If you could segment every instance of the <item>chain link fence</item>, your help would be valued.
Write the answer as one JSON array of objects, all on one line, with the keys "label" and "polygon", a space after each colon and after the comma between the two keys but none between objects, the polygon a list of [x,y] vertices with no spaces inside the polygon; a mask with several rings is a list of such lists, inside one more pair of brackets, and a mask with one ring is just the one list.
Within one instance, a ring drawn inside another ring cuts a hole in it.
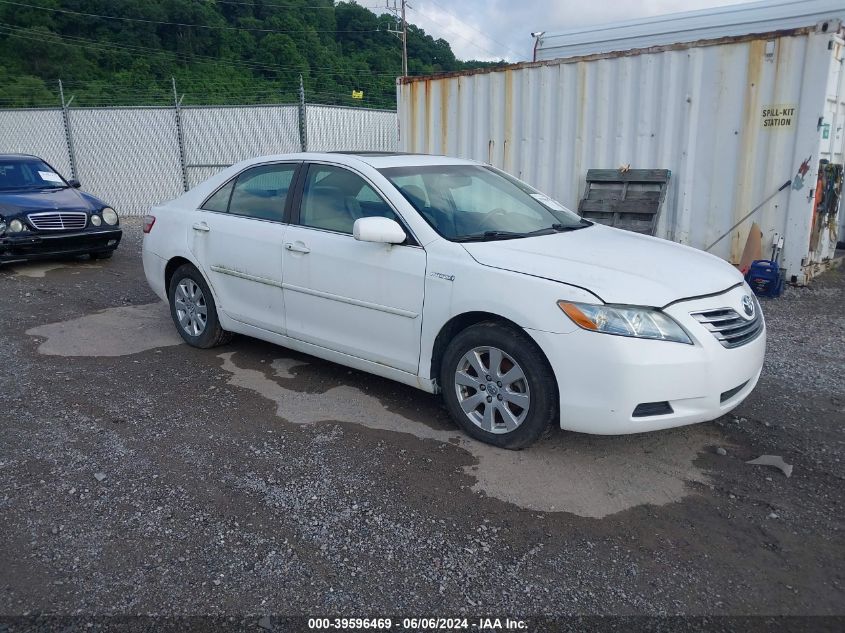
[{"label": "chain link fence", "polygon": [[79,179],[85,190],[101,198],[124,215],[143,215],[154,205],[172,199],[229,165],[254,156],[311,150],[396,151],[398,147],[398,125],[396,112],[311,104],[288,105],[133,107],[30,109],[0,109],[0,153],[25,153],[40,156],[66,177]]},{"label": "chain link fence", "polygon": [[62,109],[17,109],[0,111],[0,152],[11,153],[26,153],[40,156],[49,162],[63,175],[68,176],[72,174]]},{"label": "chain link fence", "polygon": [[306,109],[306,118],[308,149],[312,151],[357,150],[366,149],[372,151],[398,151],[398,124],[397,113],[393,111],[318,105],[308,105]]},{"label": "chain link fence", "polygon": [[249,157],[300,151],[302,147],[299,131],[299,107],[295,105],[274,106],[197,107],[193,106],[181,108],[182,126],[184,138],[186,177],[189,188],[203,181],[224,167]]}]

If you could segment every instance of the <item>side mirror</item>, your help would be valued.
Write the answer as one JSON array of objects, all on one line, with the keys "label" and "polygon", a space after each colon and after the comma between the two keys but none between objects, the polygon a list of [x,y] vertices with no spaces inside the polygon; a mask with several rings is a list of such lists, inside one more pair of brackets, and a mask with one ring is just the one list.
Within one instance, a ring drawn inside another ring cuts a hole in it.
[{"label": "side mirror", "polygon": [[73,188],[78,189],[81,187],[81,182],[77,179],[74,178],[72,179],[67,180],[68,185]]},{"label": "side mirror", "polygon": [[407,237],[401,226],[394,220],[387,218],[375,216],[362,218],[355,221],[353,227],[353,235],[355,239],[360,241],[390,244],[399,244],[405,241]]}]

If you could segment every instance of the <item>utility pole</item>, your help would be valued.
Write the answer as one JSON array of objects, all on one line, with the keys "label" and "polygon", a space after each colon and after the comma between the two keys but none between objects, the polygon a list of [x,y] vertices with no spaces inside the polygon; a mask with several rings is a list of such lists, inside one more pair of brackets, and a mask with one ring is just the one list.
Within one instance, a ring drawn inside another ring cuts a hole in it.
[{"label": "utility pole", "polygon": [[406,0],[386,0],[386,9],[396,17],[398,23],[401,19],[401,29],[397,23],[397,28],[393,29],[388,28],[388,32],[392,33],[400,37],[402,41],[402,70],[403,76],[408,76],[407,31],[406,8],[410,6]]}]

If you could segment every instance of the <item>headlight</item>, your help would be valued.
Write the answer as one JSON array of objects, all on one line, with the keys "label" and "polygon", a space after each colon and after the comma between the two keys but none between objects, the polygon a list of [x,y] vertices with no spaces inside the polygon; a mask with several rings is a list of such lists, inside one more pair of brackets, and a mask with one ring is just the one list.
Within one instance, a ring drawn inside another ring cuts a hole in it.
[{"label": "headlight", "polygon": [[0,236],[1,236],[5,233],[7,226],[4,220],[0,218]]},{"label": "headlight", "polygon": [[13,233],[17,233],[24,230],[24,226],[21,221],[17,219],[13,219],[9,224],[9,231]]},{"label": "headlight", "polygon": [[101,214],[103,219],[107,224],[112,225],[117,224],[118,220],[118,216],[116,212],[111,208],[107,207],[102,210]]},{"label": "headlight", "polygon": [[558,306],[574,323],[583,329],[603,333],[632,337],[692,344],[691,339],[679,324],[663,312],[650,308],[642,308],[587,304],[559,301]]},{"label": "headlight", "polygon": [[102,222],[102,220],[99,215],[92,215],[90,219],[92,225],[95,226],[100,226]]}]

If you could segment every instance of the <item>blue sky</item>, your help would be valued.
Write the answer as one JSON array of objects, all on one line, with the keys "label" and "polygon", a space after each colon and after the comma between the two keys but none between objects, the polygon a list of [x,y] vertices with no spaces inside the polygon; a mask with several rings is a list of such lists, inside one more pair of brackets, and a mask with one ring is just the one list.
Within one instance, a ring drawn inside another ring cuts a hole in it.
[{"label": "blue sky", "polygon": [[[529,33],[535,31],[555,32],[572,28],[626,20],[662,14],[735,4],[742,0],[409,0],[408,20],[422,27],[428,34],[448,40],[459,59],[495,59],[504,58],[511,62],[531,59],[533,41]],[[375,6],[375,0],[359,0],[360,5]]]}]

